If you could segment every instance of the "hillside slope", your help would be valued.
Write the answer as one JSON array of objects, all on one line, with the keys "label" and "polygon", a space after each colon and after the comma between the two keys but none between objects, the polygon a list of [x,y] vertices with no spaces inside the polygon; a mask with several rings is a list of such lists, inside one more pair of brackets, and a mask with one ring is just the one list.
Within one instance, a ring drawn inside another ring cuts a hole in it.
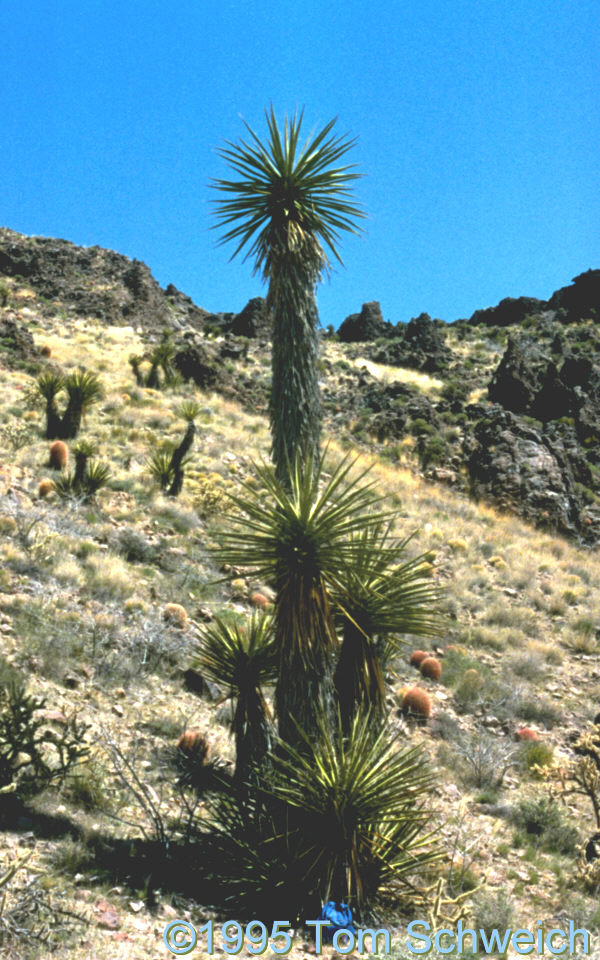
[{"label": "hillside slope", "polygon": [[[224,693],[187,673],[199,625],[217,614],[245,616],[256,592],[269,599],[271,586],[241,574],[227,583],[207,553],[228,511],[225,493],[253,472],[252,461],[267,454],[268,346],[258,338],[215,337],[215,326],[202,320],[172,331],[180,368],[199,377],[157,390],[138,384],[127,358],[143,355],[162,339],[162,321],[107,323],[93,310],[86,314],[63,286],[54,300],[20,275],[4,273],[5,295],[0,317],[3,390],[0,405],[3,456],[0,469],[0,680],[16,672],[32,694],[45,698],[43,722],[58,734],[74,711],[88,728],[82,736],[91,751],[85,764],[59,791],[49,790],[23,806],[0,794],[0,862],[33,852],[10,887],[4,915],[21,903],[20,929],[40,933],[47,922],[49,943],[17,937],[10,947],[21,957],[118,958],[163,955],[162,930],[167,920],[183,915],[199,925],[215,915],[215,891],[201,876],[155,859],[153,810],[178,840],[187,813],[177,788],[177,738],[187,728],[199,729],[224,768],[233,760],[229,706],[220,702]],[[417,533],[408,550],[435,554],[432,574],[445,589],[446,634],[434,645],[444,668],[440,682],[425,680],[409,666],[410,640],[387,677],[388,702],[399,741],[421,742],[436,769],[437,785],[428,805],[447,853],[442,870],[450,895],[487,885],[472,896],[471,914],[503,924],[509,907],[521,927],[559,914],[600,933],[596,895],[577,878],[578,849],[597,829],[589,802],[576,796],[548,811],[548,790],[533,764],[574,760],[574,741],[600,710],[600,558],[580,541],[583,525],[564,537],[469,496],[468,437],[477,437],[474,407],[500,418],[499,405],[488,407],[484,394],[505,350],[501,335],[468,323],[446,331],[450,371],[423,372],[371,358],[386,344],[325,342],[322,386],[332,464],[351,449],[396,512],[398,534]],[[88,412],[81,435],[110,470],[109,482],[90,503],[60,498],[39,484],[59,475],[49,469],[43,405],[33,394],[37,375],[46,370],[74,371],[82,366],[100,375],[105,397]],[[181,400],[193,398],[201,404],[196,441],[179,498],[165,497],[147,467],[153,450],[182,437]],[[413,726],[396,714],[402,690],[416,683],[431,695],[435,709],[428,726]],[[543,445],[549,428],[511,412],[510,428],[529,431],[523,442]],[[402,930],[412,905],[403,901],[385,913],[385,922]],[[436,463],[424,454],[439,437],[445,449]],[[463,371],[469,396],[451,397]],[[309,955],[300,936],[293,957]],[[536,739],[518,743],[524,726]],[[562,329],[591,332],[591,323]]]}]

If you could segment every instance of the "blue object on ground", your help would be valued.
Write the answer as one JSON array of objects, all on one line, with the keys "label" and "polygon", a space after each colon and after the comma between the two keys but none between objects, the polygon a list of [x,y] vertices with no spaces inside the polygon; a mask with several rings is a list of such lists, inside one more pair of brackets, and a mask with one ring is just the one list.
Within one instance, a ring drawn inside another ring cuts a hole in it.
[{"label": "blue object on ground", "polygon": [[330,943],[335,933],[340,930],[346,930],[356,936],[356,932],[353,923],[352,912],[348,905],[335,901],[329,901],[323,905],[319,920],[328,920],[331,924],[323,929],[323,940]]}]

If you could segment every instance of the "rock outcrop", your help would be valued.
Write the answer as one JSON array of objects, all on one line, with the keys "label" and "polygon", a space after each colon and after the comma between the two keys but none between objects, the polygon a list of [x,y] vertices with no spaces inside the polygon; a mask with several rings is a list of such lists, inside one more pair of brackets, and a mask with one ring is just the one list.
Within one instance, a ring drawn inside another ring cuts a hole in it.
[{"label": "rock outcrop", "polygon": [[343,342],[366,342],[375,340],[387,334],[390,326],[383,319],[379,302],[372,301],[363,304],[360,313],[349,315],[341,324],[338,331],[338,337]]}]

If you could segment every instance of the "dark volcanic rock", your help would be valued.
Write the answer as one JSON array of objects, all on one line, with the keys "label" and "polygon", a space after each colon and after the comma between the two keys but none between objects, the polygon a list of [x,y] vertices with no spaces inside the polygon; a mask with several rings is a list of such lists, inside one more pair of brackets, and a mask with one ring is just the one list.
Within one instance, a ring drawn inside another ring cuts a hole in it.
[{"label": "dark volcanic rock", "polygon": [[578,501],[574,486],[575,481],[567,453],[557,437],[550,442],[539,432],[524,424],[512,413],[495,406],[475,426],[473,433],[466,442],[467,461],[473,494],[489,496],[500,505],[516,512],[530,521],[570,534],[577,533],[580,527],[581,506]]},{"label": "dark volcanic rock", "polygon": [[525,413],[530,411],[535,398],[542,386],[544,376],[548,367],[548,361],[539,354],[531,345],[520,343],[515,338],[510,338],[505,353],[488,386],[488,396],[491,401],[498,403],[506,409],[516,413]]},{"label": "dark volcanic rock", "polygon": [[338,331],[338,337],[343,342],[363,342],[372,341],[384,336],[388,332],[389,326],[383,319],[379,302],[371,301],[363,305],[360,313],[349,315],[341,324]]},{"label": "dark volcanic rock", "polygon": [[264,340],[269,340],[271,336],[270,322],[265,299],[261,297],[251,298],[241,312],[233,316],[228,331],[233,335]]},{"label": "dark volcanic rock", "polygon": [[577,405],[577,398],[574,392],[562,379],[554,363],[550,362],[544,374],[540,388],[535,396],[531,405],[531,416],[545,423],[563,417],[569,416]]},{"label": "dark volcanic rock", "polygon": [[518,298],[504,298],[497,306],[476,310],[469,320],[469,324],[476,325],[482,324],[488,326],[507,326],[522,323],[525,317],[540,313],[549,306],[546,302],[535,298],[525,297]]},{"label": "dark volcanic rock", "polygon": [[391,365],[406,367],[432,373],[445,371],[452,358],[451,351],[446,347],[444,330],[426,313],[422,313],[419,317],[411,319],[404,330],[404,337],[386,341],[376,345],[371,355],[374,361]]},{"label": "dark volcanic rock", "polygon": [[16,363],[39,360],[39,353],[36,349],[32,335],[25,325],[13,315],[6,315],[0,321],[0,360],[10,366]]},{"label": "dark volcanic rock", "polygon": [[548,305],[551,309],[565,311],[564,321],[571,323],[586,319],[597,318],[600,313],[600,270],[591,270],[591,269],[573,278],[572,285],[561,288],[554,293],[550,299]]},{"label": "dark volcanic rock", "polygon": [[419,317],[411,319],[407,326],[404,341],[404,345],[409,352],[417,368],[426,372],[440,372],[446,368],[451,358],[451,353],[445,343],[445,336],[441,328],[432,319],[427,313],[422,313]]},{"label": "dark volcanic rock", "polygon": [[0,274],[22,277],[35,291],[47,299],[60,302],[63,307],[84,316],[93,316],[109,324],[134,324],[151,328],[168,325],[169,314],[165,295],[145,264],[99,247],[80,247],[63,240],[40,237],[26,237],[2,227],[0,231]]},{"label": "dark volcanic rock", "polygon": [[232,379],[223,366],[217,344],[203,342],[191,337],[176,351],[173,362],[175,367],[184,380],[193,380],[196,385],[204,390],[218,390],[223,393],[225,388],[230,388]]}]

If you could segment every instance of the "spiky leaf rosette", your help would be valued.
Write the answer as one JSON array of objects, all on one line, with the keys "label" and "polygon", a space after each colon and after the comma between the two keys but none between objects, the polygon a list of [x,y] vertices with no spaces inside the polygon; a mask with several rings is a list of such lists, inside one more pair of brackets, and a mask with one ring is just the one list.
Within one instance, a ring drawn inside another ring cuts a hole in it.
[{"label": "spiky leaf rosette", "polygon": [[344,734],[340,720],[333,734],[329,726],[321,723],[316,736],[308,737],[301,732],[307,749],[300,751],[284,743],[273,761],[275,775],[273,785],[265,788],[271,796],[296,812],[290,819],[298,831],[297,857],[303,864],[306,890],[318,888],[322,902],[331,899],[349,902],[361,913],[382,888],[393,889],[440,855],[427,829],[428,814],[420,806],[434,779],[419,747],[398,748],[395,739],[369,712],[354,717],[348,735]]},{"label": "spiky leaf rosette", "polygon": [[329,476],[325,476],[323,460],[296,464],[292,472],[290,489],[282,484],[271,467],[264,465],[256,467],[259,487],[250,482],[242,483],[243,494],[230,497],[240,512],[231,529],[221,535],[221,543],[216,552],[217,559],[235,567],[249,567],[260,577],[272,582],[277,592],[274,615],[279,668],[275,699],[281,738],[296,740],[296,722],[309,732],[315,728],[319,714],[330,711],[333,703],[333,660],[338,643],[327,587],[336,582],[340,565],[350,560],[352,549],[350,536],[364,525],[366,512],[381,500],[371,485],[362,483],[365,473],[348,479],[352,465],[347,458]]},{"label": "spiky leaf rosette", "polygon": [[436,585],[429,576],[428,553],[401,562],[412,536],[401,540],[391,535],[391,524],[374,521],[352,536],[350,555],[342,561],[338,578],[333,586],[332,598],[338,608],[343,632],[343,642],[335,677],[342,718],[347,722],[359,704],[383,712],[385,695],[382,656],[405,642],[397,635],[437,636],[443,631],[443,622],[439,612],[440,594]]},{"label": "spiky leaf rosette", "polygon": [[239,783],[251,778],[254,770],[259,769],[270,746],[271,741],[268,708],[262,692],[262,687],[275,681],[277,674],[277,653],[274,640],[273,622],[270,615],[255,611],[247,625],[231,624],[218,617],[208,625],[202,627],[193,665],[202,675],[228,688],[230,697],[237,701],[232,720],[232,729],[236,742],[236,764],[235,779]]},{"label": "spiky leaf rosette", "polygon": [[218,227],[223,230],[220,243],[233,242],[237,244],[232,257],[246,247],[245,258],[254,258],[254,268],[269,284],[267,303],[273,318],[272,381],[270,412],[273,439],[272,452],[280,480],[286,484],[288,467],[299,456],[317,458],[320,432],[320,415],[317,368],[317,336],[318,316],[314,288],[329,265],[326,248],[342,263],[335,244],[343,231],[358,233],[356,220],[364,215],[360,207],[350,201],[352,182],[358,178],[353,165],[338,165],[356,141],[332,133],[335,118],[300,145],[303,112],[285,120],[281,131],[272,108],[267,112],[268,138],[265,144],[246,123],[249,139],[235,144],[229,141],[218,153],[241,178],[237,180],[215,179],[211,185],[223,195],[216,202]]},{"label": "spiky leaf rosette", "polygon": [[44,373],[38,378],[37,385],[37,390],[46,402],[46,424],[45,435],[47,439],[54,439],[60,435],[61,421],[57,407],[56,399],[58,395],[64,387],[64,377],[60,374],[50,371]]},{"label": "spiky leaf rosette", "polygon": [[62,419],[61,434],[65,439],[73,438],[77,435],[83,418],[90,408],[104,396],[104,389],[97,375],[89,371],[74,371],[64,380],[64,386],[68,396],[68,404]]}]

